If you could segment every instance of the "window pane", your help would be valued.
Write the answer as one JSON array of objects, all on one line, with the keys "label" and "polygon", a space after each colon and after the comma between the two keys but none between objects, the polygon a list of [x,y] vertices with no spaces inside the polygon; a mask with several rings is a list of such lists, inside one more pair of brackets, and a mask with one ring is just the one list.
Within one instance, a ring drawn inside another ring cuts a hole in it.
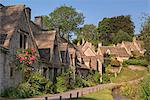
[{"label": "window pane", "polygon": [[23,36],[24,35],[20,34],[20,48],[22,48],[22,42]]},{"label": "window pane", "polygon": [[43,49],[38,49],[40,56],[41,60],[46,61],[50,61],[50,48],[45,48]]}]

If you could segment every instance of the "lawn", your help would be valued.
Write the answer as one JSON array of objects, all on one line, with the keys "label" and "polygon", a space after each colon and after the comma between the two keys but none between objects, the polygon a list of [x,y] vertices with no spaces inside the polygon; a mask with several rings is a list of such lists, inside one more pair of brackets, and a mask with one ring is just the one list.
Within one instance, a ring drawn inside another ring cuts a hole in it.
[{"label": "lawn", "polygon": [[146,75],[147,75],[148,71],[147,70],[141,71],[134,71],[127,68],[123,68],[121,72],[120,72],[116,78],[115,77],[111,77],[111,82],[117,83],[122,82],[124,82],[136,79],[140,78]]},{"label": "lawn", "polygon": [[113,100],[113,98],[111,94],[112,94],[111,90],[105,89],[100,91],[95,92],[85,95],[84,96],[79,98],[78,100]]}]

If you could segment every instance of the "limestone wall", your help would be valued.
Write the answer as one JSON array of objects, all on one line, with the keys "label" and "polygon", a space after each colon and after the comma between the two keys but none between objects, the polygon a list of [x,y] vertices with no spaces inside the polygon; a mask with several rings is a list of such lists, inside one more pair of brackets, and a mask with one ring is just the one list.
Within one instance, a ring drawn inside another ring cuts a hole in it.
[{"label": "limestone wall", "polygon": [[4,53],[0,51],[0,93],[4,88],[3,83],[4,77],[3,79],[4,75],[4,71],[3,73],[4,69],[5,58],[5,54]]}]

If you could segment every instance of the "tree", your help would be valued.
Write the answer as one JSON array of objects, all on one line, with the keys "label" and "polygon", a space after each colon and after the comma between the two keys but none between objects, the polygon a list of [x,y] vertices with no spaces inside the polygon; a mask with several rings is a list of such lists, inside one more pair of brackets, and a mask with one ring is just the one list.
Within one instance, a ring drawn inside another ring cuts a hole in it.
[{"label": "tree", "polygon": [[70,36],[71,38],[71,33],[75,31],[78,27],[78,26],[83,24],[84,22],[84,17],[82,13],[76,11],[76,9],[70,6],[68,6],[64,5],[56,9],[47,16],[42,17],[44,18],[44,25],[50,29],[55,28],[53,29],[58,28],[60,29],[60,36],[69,39]]},{"label": "tree", "polygon": [[96,26],[92,24],[85,24],[84,26],[76,31],[77,38],[79,39],[83,39],[87,41],[90,41],[94,39],[95,38],[95,34]]},{"label": "tree", "polygon": [[131,17],[129,16],[122,16],[124,15],[110,18],[105,18],[101,21],[99,22],[98,26],[98,30],[100,38],[100,39],[103,43],[104,45],[108,45],[112,43],[112,40],[118,31],[121,30],[127,33],[129,34],[127,35],[134,36],[134,25],[132,21],[131,22]]},{"label": "tree", "polygon": [[142,25],[141,36],[143,38],[141,38],[144,42],[144,48],[146,49],[145,56],[150,64],[150,17],[148,17],[148,18],[145,22],[143,26]]},{"label": "tree", "polygon": [[[80,42],[87,41],[92,43],[96,46],[98,44],[99,38],[97,32],[98,34],[97,29],[97,27],[95,25],[91,24],[85,24],[83,27],[77,30],[76,31],[77,39],[76,40],[78,40]],[[77,41],[73,41],[75,42]]]},{"label": "tree", "polygon": [[113,40],[111,41],[115,44],[120,43],[123,41],[132,41],[132,35],[131,37],[128,33],[121,30],[119,30],[115,35],[114,37],[113,35]]}]

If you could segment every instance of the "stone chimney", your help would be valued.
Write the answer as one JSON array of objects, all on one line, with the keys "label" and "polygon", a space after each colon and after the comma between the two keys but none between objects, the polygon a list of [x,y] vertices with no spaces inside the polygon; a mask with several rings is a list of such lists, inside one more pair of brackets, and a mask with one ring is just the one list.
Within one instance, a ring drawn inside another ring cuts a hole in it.
[{"label": "stone chimney", "polygon": [[34,23],[43,29],[43,20],[42,16],[36,16],[34,22]]},{"label": "stone chimney", "polygon": [[27,11],[25,11],[27,15],[26,15],[29,21],[30,19],[31,21],[31,9],[28,7],[24,9]]}]

